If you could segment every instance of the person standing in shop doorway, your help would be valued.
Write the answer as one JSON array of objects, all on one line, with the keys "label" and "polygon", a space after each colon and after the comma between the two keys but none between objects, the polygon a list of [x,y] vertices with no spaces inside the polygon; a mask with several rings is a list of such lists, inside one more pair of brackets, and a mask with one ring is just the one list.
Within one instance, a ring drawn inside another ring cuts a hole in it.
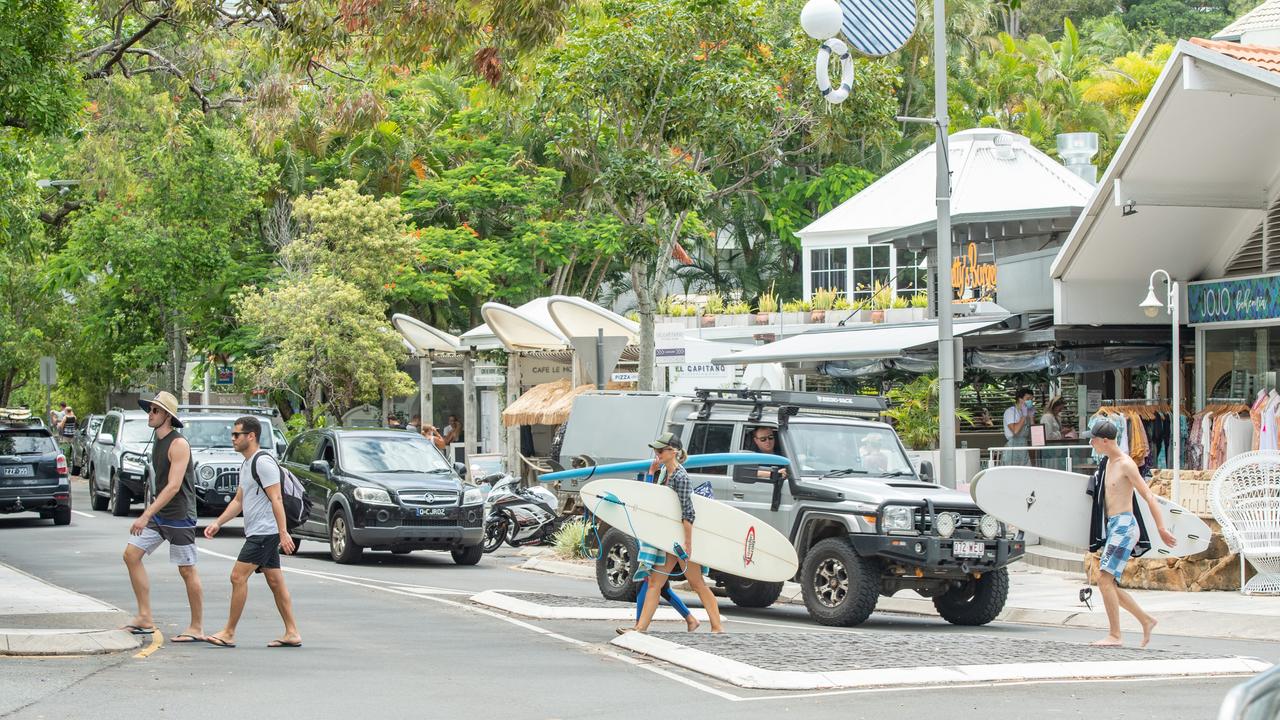
[{"label": "person standing in shop doorway", "polygon": [[[1028,447],[1030,443],[1030,428],[1034,421],[1034,411],[1033,392],[1024,386],[1016,391],[1014,404],[1005,410],[1002,423],[1007,447]],[[1005,465],[1028,465],[1030,461],[1028,452],[1024,450],[1013,450],[1002,453]]]}]

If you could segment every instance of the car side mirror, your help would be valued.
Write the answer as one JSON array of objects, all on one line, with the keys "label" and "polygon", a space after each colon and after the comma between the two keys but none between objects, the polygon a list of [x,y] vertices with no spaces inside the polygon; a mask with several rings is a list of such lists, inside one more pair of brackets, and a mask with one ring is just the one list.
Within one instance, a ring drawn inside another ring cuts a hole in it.
[{"label": "car side mirror", "polygon": [[101,433],[97,436],[96,441],[98,444],[110,446],[110,445],[114,445],[115,439],[113,435],[108,433]]},{"label": "car side mirror", "polygon": [[326,460],[315,460],[310,463],[309,468],[311,472],[322,474],[327,476],[331,471],[330,463]]},{"label": "car side mirror", "polygon": [[461,477],[465,479],[467,476],[467,467],[464,463],[460,462],[453,462],[452,466],[455,472]]},{"label": "car side mirror", "polygon": [[934,482],[934,469],[931,461],[922,461],[919,470],[919,475],[922,480],[930,483]]}]

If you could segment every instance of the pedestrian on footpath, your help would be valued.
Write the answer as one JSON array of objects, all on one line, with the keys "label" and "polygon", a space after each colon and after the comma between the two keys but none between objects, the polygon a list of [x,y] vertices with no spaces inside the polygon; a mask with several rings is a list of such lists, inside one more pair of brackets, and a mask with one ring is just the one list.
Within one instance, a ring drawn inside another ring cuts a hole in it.
[{"label": "pedestrian on footpath", "polygon": [[680,463],[683,454],[682,443],[673,433],[667,433],[649,444],[655,450],[655,460],[649,471],[659,484],[666,484],[674,490],[679,500],[684,535],[679,556],[641,543],[635,580],[646,580],[655,575],[649,583],[643,596],[642,612],[633,628],[619,628],[619,632],[633,631],[646,632],[659,605],[661,590],[678,565],[682,565],[686,579],[699,598],[708,614],[712,632],[721,633],[723,629],[716,599],[704,580],[702,566],[688,559],[692,546],[692,532],[695,515],[692,503],[693,487],[685,469]]},{"label": "pedestrian on footpath", "polygon": [[1141,541],[1149,547],[1142,522],[1135,513],[1135,492],[1149,506],[1161,538],[1170,548],[1176,544],[1176,538],[1164,525],[1157,499],[1147,485],[1133,460],[1117,445],[1118,430],[1111,422],[1104,420],[1093,426],[1090,446],[1104,456],[1089,484],[1089,493],[1095,498],[1091,520],[1090,551],[1101,549],[1098,585],[1103,597],[1110,632],[1104,639],[1091,643],[1096,646],[1120,646],[1122,642],[1120,623],[1120,608],[1127,610],[1140,622],[1143,633],[1141,648],[1147,645],[1157,621],[1143,610],[1132,597],[1118,585],[1126,564]]},{"label": "pedestrian on footpath", "polygon": [[269,648],[296,648],[302,646],[302,640],[294,618],[291,599],[281,568],[280,550],[292,555],[296,548],[294,540],[289,536],[282,495],[280,466],[274,457],[260,449],[261,422],[253,416],[243,416],[236,420],[231,436],[234,449],[246,458],[241,467],[237,494],[217,520],[205,529],[205,536],[212,539],[225,523],[238,515],[243,507],[245,541],[230,575],[232,590],[229,617],[224,629],[207,637],[207,642],[218,647],[235,648],[235,633],[248,597],[248,580],[255,571],[263,575],[273,595],[284,626],[283,636],[268,643]]},{"label": "pedestrian on footpath", "polygon": [[131,526],[131,536],[123,555],[138,606],[138,612],[125,628],[136,634],[150,635],[155,631],[150,598],[149,578],[142,559],[168,541],[170,561],[176,565],[186,588],[190,612],[190,622],[184,631],[169,640],[173,643],[202,642],[203,603],[202,586],[196,568],[196,503],[190,445],[178,430],[183,424],[177,417],[178,402],[172,394],[161,391],[153,400],[139,402],[140,407],[148,413],[148,425],[154,432],[151,461],[153,475],[150,481],[155,485],[154,500]]}]

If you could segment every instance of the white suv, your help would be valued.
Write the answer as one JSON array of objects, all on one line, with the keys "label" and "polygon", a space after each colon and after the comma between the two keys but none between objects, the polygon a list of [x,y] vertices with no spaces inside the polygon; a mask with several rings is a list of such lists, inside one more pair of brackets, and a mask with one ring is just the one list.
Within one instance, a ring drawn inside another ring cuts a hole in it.
[{"label": "white suv", "polygon": [[110,510],[113,515],[123,516],[128,514],[130,505],[135,502],[146,502],[151,496],[150,482],[146,481],[150,473],[150,449],[154,431],[148,426],[146,413],[140,410],[127,410],[115,408],[106,414],[88,453],[88,469],[86,474],[90,484],[91,505],[94,510]]}]

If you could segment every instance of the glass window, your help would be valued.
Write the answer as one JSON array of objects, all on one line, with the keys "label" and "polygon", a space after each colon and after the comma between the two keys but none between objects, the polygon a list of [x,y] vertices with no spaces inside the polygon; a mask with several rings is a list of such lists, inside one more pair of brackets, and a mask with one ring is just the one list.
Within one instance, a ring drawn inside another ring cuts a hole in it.
[{"label": "glass window", "polygon": [[15,430],[0,433],[0,455],[43,454],[57,452],[57,447],[54,441],[46,431],[40,430]]},{"label": "glass window", "polygon": [[835,473],[849,477],[897,475],[915,475],[892,429],[861,425],[800,423],[793,421],[788,427],[788,440],[804,474],[820,474]]},{"label": "glass window", "polygon": [[123,437],[123,441],[130,443],[144,443],[150,441],[154,433],[153,429],[149,426],[144,418],[140,418],[134,419],[130,418],[124,420]]},{"label": "glass window", "polygon": [[886,245],[853,247],[853,301],[869,299],[877,284],[883,285],[892,283],[891,252],[893,248]]},{"label": "glass window", "polygon": [[[733,432],[734,424],[707,423],[696,423],[692,430],[688,450],[689,455],[730,452]],[[727,473],[727,466],[713,466],[697,470],[698,473],[723,475]]]},{"label": "glass window", "polygon": [[419,435],[408,433],[400,433],[394,436],[343,437],[340,453],[341,466],[347,471],[361,473],[423,473],[437,471],[453,472],[451,467],[432,443]]},{"label": "glass window", "polygon": [[1250,404],[1259,390],[1277,387],[1277,372],[1280,368],[1280,327],[1208,330],[1205,333],[1205,367],[1204,371],[1205,389],[1209,402],[1230,400]]},{"label": "glass window", "polygon": [[927,267],[925,261],[926,253],[901,249],[896,249],[896,270],[895,277],[897,285],[896,290],[899,295],[910,297],[918,293],[924,293],[927,289]]},{"label": "glass window", "polygon": [[315,459],[321,437],[319,433],[307,433],[296,438],[287,453],[286,461],[302,465],[308,465]]},{"label": "glass window", "polygon": [[822,289],[834,289],[841,292],[845,292],[847,279],[846,275],[848,264],[848,248],[830,248],[811,250],[811,287],[814,291]]},{"label": "glass window", "polygon": [[229,419],[219,420],[212,420],[206,419],[196,420],[189,418],[184,421],[183,434],[193,448],[233,448],[231,434],[235,422]]},{"label": "glass window", "polygon": [[109,434],[114,437],[118,435],[119,421],[119,415],[110,415],[105,420],[100,432],[105,434]]}]

